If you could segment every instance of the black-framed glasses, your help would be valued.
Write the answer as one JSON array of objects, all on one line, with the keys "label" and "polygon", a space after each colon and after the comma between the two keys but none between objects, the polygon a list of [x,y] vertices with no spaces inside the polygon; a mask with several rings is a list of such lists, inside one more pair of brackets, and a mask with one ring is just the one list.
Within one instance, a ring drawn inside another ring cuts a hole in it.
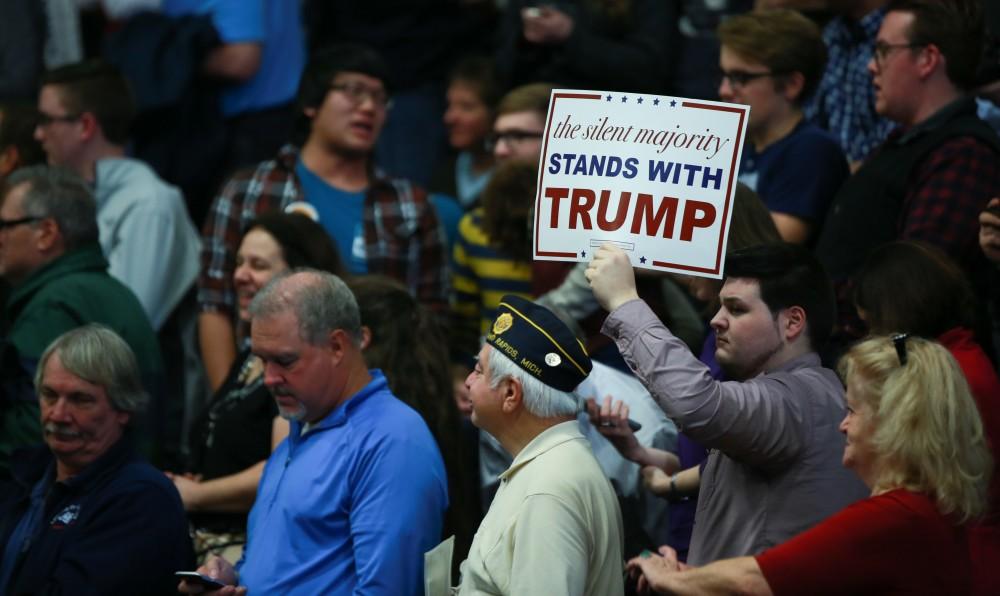
[{"label": "black-framed glasses", "polygon": [[391,107],[391,100],[388,94],[385,90],[371,87],[359,82],[348,82],[346,83],[332,84],[328,87],[332,90],[338,91],[346,95],[353,105],[360,105],[366,98],[370,98],[375,105],[380,108],[387,109]]},{"label": "black-framed glasses", "polygon": [[929,45],[925,43],[908,43],[892,44],[879,41],[873,45],[873,58],[877,68],[880,70],[888,56],[895,50],[900,49],[908,49],[921,48]]},{"label": "black-framed glasses", "polygon": [[54,115],[41,112],[39,112],[37,121],[39,126],[48,126],[55,122],[72,122],[80,119],[81,114]]},{"label": "black-framed glasses", "polygon": [[907,333],[901,333],[892,336],[891,339],[893,343],[900,365],[904,367],[907,363],[908,357],[906,345],[906,340],[910,335]]},{"label": "black-framed glasses", "polygon": [[16,219],[6,220],[0,218],[0,230],[3,230],[12,227],[24,224],[33,223],[39,221],[44,218],[35,216],[29,216]]},{"label": "black-framed glasses", "polygon": [[730,86],[740,88],[757,79],[767,77],[779,76],[785,73],[771,71],[759,72],[749,72],[736,70],[730,71],[721,71],[719,74],[719,83],[725,80],[729,82]]},{"label": "black-framed glasses", "polygon": [[484,142],[486,150],[490,151],[494,150],[499,143],[504,142],[510,145],[516,145],[530,139],[541,139],[544,133],[540,131],[530,131],[515,129],[495,132],[487,136]]}]

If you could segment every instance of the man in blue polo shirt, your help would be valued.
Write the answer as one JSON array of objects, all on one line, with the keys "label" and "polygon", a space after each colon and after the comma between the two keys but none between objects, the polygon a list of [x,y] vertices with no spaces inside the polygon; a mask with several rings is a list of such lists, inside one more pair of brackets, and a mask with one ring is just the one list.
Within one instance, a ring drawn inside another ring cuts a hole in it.
[{"label": "man in blue polo shirt", "polygon": [[[366,368],[360,349],[361,328],[358,307],[352,293],[338,277],[315,271],[301,271],[276,278],[257,295],[250,307],[252,348],[264,364],[264,381],[276,399],[280,414],[291,421],[290,434],[268,460],[248,522],[248,543],[242,559],[235,569],[219,557],[210,559],[199,571],[257,594],[350,594],[423,595],[423,554],[438,543],[447,501],[446,473],[434,439],[420,415],[392,395],[381,372]],[[179,589],[194,592],[200,589],[183,582]]]}]

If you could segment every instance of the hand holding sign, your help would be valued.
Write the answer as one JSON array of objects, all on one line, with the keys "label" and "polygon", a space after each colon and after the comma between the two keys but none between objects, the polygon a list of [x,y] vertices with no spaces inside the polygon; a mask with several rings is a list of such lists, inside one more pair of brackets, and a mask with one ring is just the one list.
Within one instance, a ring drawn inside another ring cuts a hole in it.
[{"label": "hand holding sign", "polygon": [[595,297],[604,309],[611,312],[628,301],[639,298],[636,288],[635,277],[629,258],[621,249],[611,244],[605,244],[599,248],[587,270],[586,275],[591,285]]},{"label": "hand holding sign", "polygon": [[552,6],[522,8],[521,13],[523,28],[523,35],[526,41],[537,44],[548,45],[556,45],[564,43],[571,35],[574,25],[573,19],[567,14]]},{"label": "hand holding sign", "polygon": [[611,242],[623,250],[634,267],[721,279],[735,180],[749,113],[747,106],[650,95],[557,89],[552,94],[540,164],[534,226],[534,259],[585,261],[600,246]]}]

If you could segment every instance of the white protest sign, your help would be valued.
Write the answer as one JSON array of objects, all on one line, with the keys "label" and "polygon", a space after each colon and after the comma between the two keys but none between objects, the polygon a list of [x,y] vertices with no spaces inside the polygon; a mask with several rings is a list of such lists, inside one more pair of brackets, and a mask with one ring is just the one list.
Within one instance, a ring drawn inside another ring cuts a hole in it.
[{"label": "white protest sign", "polygon": [[721,279],[732,203],[749,112],[748,106],[708,101],[639,94],[572,90],[553,90],[546,124],[535,205],[534,258],[539,260],[588,261],[598,246],[610,241],[627,251],[634,266]]}]

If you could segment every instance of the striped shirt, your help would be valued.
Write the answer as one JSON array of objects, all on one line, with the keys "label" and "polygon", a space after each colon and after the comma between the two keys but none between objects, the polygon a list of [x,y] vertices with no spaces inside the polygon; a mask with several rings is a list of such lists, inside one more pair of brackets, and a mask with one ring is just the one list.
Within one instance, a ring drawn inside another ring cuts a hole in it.
[{"label": "striped shirt", "polygon": [[506,256],[490,245],[489,239],[482,227],[483,208],[479,207],[463,216],[459,223],[457,238],[453,252],[452,309],[456,325],[462,328],[461,335],[463,339],[485,335],[491,325],[502,297],[507,294],[514,294],[531,299],[531,262],[521,262]]}]

